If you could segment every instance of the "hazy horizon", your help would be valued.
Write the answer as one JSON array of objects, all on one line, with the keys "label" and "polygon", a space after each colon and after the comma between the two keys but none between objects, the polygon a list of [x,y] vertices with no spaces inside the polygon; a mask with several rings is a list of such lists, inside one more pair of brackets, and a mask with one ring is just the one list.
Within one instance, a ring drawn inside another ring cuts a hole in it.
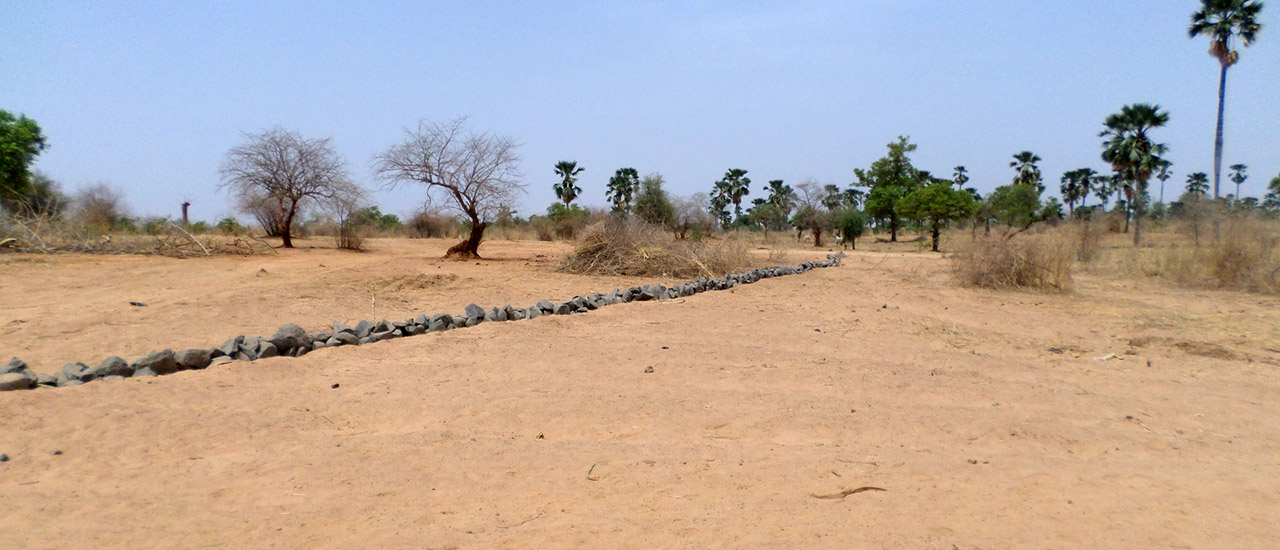
[{"label": "hazy horizon", "polygon": [[[709,2],[690,5],[664,2],[554,4],[491,2],[445,3],[160,3],[124,2],[86,7],[68,2],[9,3],[0,24],[0,108],[39,122],[51,145],[34,164],[70,191],[102,181],[122,189],[134,214],[176,216],[182,200],[191,200],[193,219],[212,220],[234,212],[227,194],[218,191],[218,165],[245,134],[277,126],[333,140],[357,182],[377,191],[369,162],[421,119],[442,120],[469,115],[472,128],[518,139],[528,193],[517,210],[524,216],[541,213],[553,199],[554,162],[573,159],[586,168],[579,181],[583,204],[603,206],[606,180],[621,166],[664,175],[673,194],[707,193],[728,168],[748,169],[754,199],[769,179],[813,180],[846,186],[900,134],[917,143],[914,165],[946,177],[963,164],[981,193],[1012,181],[1011,155],[1026,149],[1039,154],[1048,194],[1056,195],[1061,173],[1081,167],[1110,171],[1100,159],[1102,119],[1127,103],[1156,102],[1171,113],[1171,122],[1153,136],[1170,147],[1173,170],[1165,200],[1176,200],[1190,171],[1211,173],[1219,64],[1207,54],[1207,39],[1189,39],[1185,31],[1196,0],[1083,1],[1067,3],[900,1],[764,3]],[[1234,192],[1225,165],[1247,163],[1250,176],[1241,195],[1257,197],[1280,171],[1280,105],[1265,84],[1280,82],[1280,29],[1269,25],[1280,3],[1268,3],[1262,15],[1265,28],[1229,74],[1223,193]],[[403,187],[372,194],[383,211],[404,216],[422,204],[423,190]]]}]

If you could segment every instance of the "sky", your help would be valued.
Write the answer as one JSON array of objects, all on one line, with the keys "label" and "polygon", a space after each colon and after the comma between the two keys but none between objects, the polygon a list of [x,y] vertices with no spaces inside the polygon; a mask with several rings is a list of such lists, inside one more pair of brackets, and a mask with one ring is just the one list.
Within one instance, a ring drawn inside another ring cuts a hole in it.
[{"label": "sky", "polygon": [[[1155,102],[1171,113],[1171,122],[1153,135],[1169,146],[1173,169],[1166,200],[1175,200],[1188,172],[1211,172],[1219,67],[1204,38],[1190,40],[1185,31],[1197,0],[877,0],[542,2],[127,1],[95,2],[0,0],[0,109],[24,114],[40,123],[50,145],[34,165],[71,191],[103,181],[122,190],[134,215],[178,216],[181,201],[192,201],[192,219],[214,220],[234,212],[232,198],[219,189],[218,166],[246,134],[278,127],[333,141],[355,181],[367,187],[382,211],[406,216],[424,203],[424,189],[404,186],[388,191],[370,170],[375,155],[402,141],[407,127],[466,116],[471,128],[516,139],[526,188],[519,214],[539,214],[553,201],[554,163],[573,159],[586,169],[579,179],[584,204],[604,206],[606,180],[621,166],[663,174],[673,194],[707,193],[728,168],[748,169],[754,199],[769,179],[848,185],[901,134],[919,145],[912,162],[941,176],[964,164],[981,193],[1012,181],[1011,155],[1026,149],[1037,153],[1051,193],[1063,172],[1086,166],[1105,172],[1098,135],[1104,118],[1129,103]],[[1280,173],[1280,27],[1272,26],[1280,1],[1262,11],[1265,28],[1229,74],[1224,165],[1249,164],[1243,195],[1260,196],[1268,180]]]}]

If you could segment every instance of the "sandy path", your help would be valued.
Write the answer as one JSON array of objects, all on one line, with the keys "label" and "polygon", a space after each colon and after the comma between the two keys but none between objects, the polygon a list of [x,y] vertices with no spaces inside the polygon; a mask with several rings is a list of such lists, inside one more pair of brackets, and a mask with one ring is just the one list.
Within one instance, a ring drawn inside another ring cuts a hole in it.
[{"label": "sandy path", "polygon": [[[937,261],[858,254],[847,265],[670,302],[619,305],[586,315],[502,324],[175,375],[0,395],[0,449],[13,459],[0,465],[0,548],[118,547],[523,548],[534,547],[997,548],[1002,547],[1269,548],[1280,535],[1280,380],[1267,341],[1278,327],[1276,300],[1226,293],[1195,294],[1087,279],[1073,296],[1003,294],[954,288]],[[864,486],[886,488],[837,499],[814,498]]]}]

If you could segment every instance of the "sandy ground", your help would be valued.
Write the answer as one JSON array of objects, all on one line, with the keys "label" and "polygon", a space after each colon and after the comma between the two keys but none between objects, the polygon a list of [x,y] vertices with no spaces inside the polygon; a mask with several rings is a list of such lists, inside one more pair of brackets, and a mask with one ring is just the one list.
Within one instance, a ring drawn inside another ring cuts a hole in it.
[{"label": "sandy ground", "polygon": [[[1084,275],[1070,295],[997,292],[955,287],[943,261],[932,255],[858,253],[846,265],[669,302],[622,304],[584,315],[508,323],[172,375],[0,395],[0,495],[0,548],[942,548],[1273,548],[1280,531],[1280,300],[1231,292],[1193,291]],[[132,257],[0,257],[0,349],[48,372],[71,360],[94,362],[108,354],[136,356],[154,348],[210,345],[236,334],[266,334],[287,320],[318,329],[333,319],[404,318],[419,312],[458,311],[467,303],[520,305],[641,282],[554,274],[552,267],[563,245],[527,242],[485,245],[492,260],[462,264],[437,261],[445,242],[383,241],[365,255],[302,249],[270,257],[181,260]]]}]

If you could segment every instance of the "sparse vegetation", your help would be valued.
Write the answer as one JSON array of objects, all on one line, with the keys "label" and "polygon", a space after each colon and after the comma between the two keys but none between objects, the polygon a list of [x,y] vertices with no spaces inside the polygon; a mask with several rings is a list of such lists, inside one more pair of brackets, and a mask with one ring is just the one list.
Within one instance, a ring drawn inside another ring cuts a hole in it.
[{"label": "sparse vegetation", "polygon": [[733,238],[712,243],[708,241],[679,241],[661,227],[634,217],[610,217],[587,228],[571,253],[562,264],[561,271],[578,274],[673,277],[721,276],[726,273],[739,271],[751,265],[745,245]]}]

